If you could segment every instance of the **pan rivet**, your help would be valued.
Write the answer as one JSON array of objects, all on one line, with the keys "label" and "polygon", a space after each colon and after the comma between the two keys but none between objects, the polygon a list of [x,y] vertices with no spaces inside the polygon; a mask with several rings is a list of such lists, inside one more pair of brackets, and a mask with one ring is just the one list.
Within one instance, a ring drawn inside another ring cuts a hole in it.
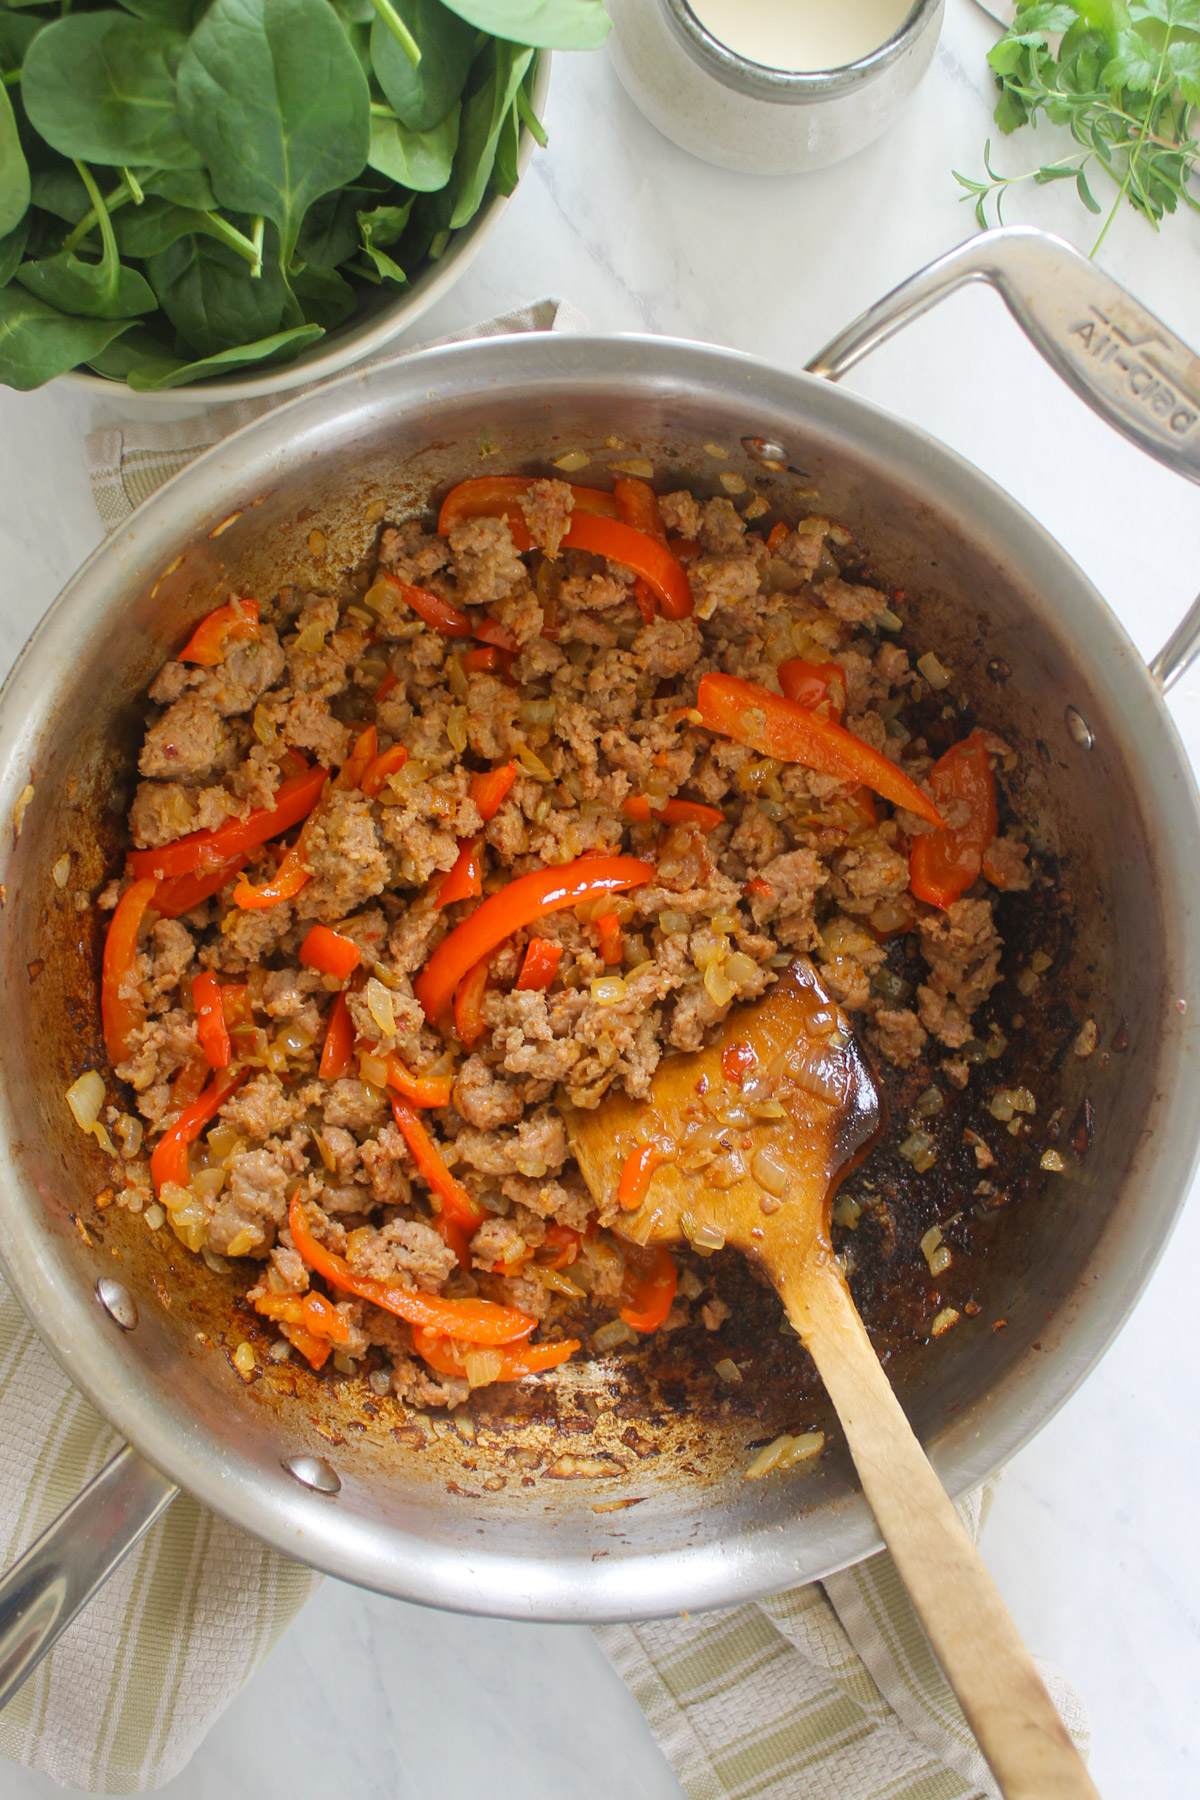
[{"label": "pan rivet", "polygon": [[780,473],[788,467],[789,454],[785,447],[773,441],[755,436],[744,436],[741,440],[742,447],[748,454],[767,468]]},{"label": "pan rivet", "polygon": [[95,1284],[95,1292],[101,1304],[119,1327],[126,1332],[131,1332],[137,1327],[139,1320],[137,1304],[130,1292],[119,1282],[109,1277],[100,1277]]},{"label": "pan rivet", "polygon": [[1065,723],[1072,738],[1079,746],[1087,750],[1094,748],[1095,739],[1092,731],[1086,720],[1074,706],[1068,706],[1065,711]]},{"label": "pan rivet", "polygon": [[301,1454],[283,1460],[282,1466],[299,1484],[319,1493],[333,1495],[339,1492],[342,1484],[339,1477],[325,1458],[308,1454]]}]

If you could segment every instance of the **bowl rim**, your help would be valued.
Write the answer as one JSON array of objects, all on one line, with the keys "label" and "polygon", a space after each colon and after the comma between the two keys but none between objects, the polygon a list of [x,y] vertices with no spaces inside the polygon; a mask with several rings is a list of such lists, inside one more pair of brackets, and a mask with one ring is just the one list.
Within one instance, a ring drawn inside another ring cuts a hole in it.
[{"label": "bowl rim", "polygon": [[[118,589],[132,599],[175,552],[248,490],[256,492],[357,426],[380,427],[407,405],[424,415],[515,383],[547,400],[586,387],[597,396],[654,393],[791,418],[838,437],[850,450],[898,468],[918,463],[930,504],[971,519],[982,543],[1004,542],[1017,575],[1036,569],[1040,586],[1106,709],[1139,742],[1146,813],[1163,826],[1157,884],[1165,902],[1169,977],[1180,994],[1200,992],[1200,915],[1188,902],[1200,886],[1200,795],[1174,722],[1132,641],[1089,580],[1052,536],[997,484],[947,446],[867,400],[803,372],[790,373],[743,353],[678,339],[542,335],[492,338],[436,348],[348,374],[247,424],[173,477],[96,550],[49,609],[0,692],[0,810],[14,804],[28,768],[37,717],[61,679],[68,650]],[[57,1362],[140,1454],[212,1509],[295,1559],[383,1593],[468,1613],[578,1622],[643,1618],[742,1602],[835,1572],[881,1547],[862,1493],[832,1509],[809,1544],[814,1512],[728,1538],[659,1552],[593,1561],[585,1552],[524,1558],[498,1543],[471,1551],[349,1513],[342,1503],[301,1490],[280,1469],[268,1477],[231,1443],[172,1406],[170,1391],[127,1360],[119,1333],[107,1331],[88,1289],[45,1233],[41,1197],[21,1178],[19,1120],[0,1064],[0,1165],[12,1197],[0,1214],[0,1265]],[[1118,1208],[1035,1355],[1022,1354],[982,1400],[938,1428],[930,1447],[934,1466],[953,1498],[978,1485],[1048,1422],[1099,1360],[1127,1319],[1157,1264],[1187,1196],[1200,1152],[1200,1113],[1191,1102],[1191,1074],[1200,1050],[1200,1009],[1193,1006],[1162,1019],[1156,1128],[1134,1150],[1125,1185],[1138,1193],[1138,1206]],[[0,845],[0,881],[14,849],[7,838]]]},{"label": "bowl rim", "polygon": [[945,0],[915,0],[897,29],[872,51],[847,63],[823,70],[799,71],[782,69],[757,62],[731,49],[700,20],[689,0],[662,0],[669,24],[693,60],[720,84],[752,99],[786,105],[801,105],[826,101],[859,88],[886,71],[912,48],[940,13]]},{"label": "bowl rim", "polygon": [[[506,208],[527,174],[536,144],[528,125],[522,122],[518,146],[518,183],[510,195],[491,193],[467,225],[453,232],[444,255],[429,265],[389,304],[365,319],[347,321],[291,361],[272,370],[239,378],[223,377],[181,387],[147,391],[134,390],[125,382],[101,376],[82,368],[65,372],[57,380],[98,397],[126,396],[124,403],[139,412],[238,401],[258,400],[327,380],[361,361],[376,358],[391,342],[414,326],[461,278],[498,228]],[[532,106],[540,120],[549,91],[552,51],[537,48]]]}]

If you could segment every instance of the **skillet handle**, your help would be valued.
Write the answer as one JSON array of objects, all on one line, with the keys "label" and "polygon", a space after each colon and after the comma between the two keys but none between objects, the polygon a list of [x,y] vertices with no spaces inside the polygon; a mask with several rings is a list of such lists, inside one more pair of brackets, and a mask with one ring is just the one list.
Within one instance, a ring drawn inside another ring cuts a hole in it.
[{"label": "skillet handle", "polygon": [[44,1533],[0,1579],[0,1708],[4,1707],[91,1598],[179,1493],[178,1489],[127,1446],[103,1468]]},{"label": "skillet handle", "polygon": [[[1110,277],[1063,240],[1031,227],[1007,227],[977,234],[901,284],[839,334],[806,365],[809,372],[835,382],[867,354],[962,285],[982,280],[995,288],[1026,335],[1055,371],[1099,416],[1137,446],[1174,471],[1200,484],[1200,357]],[[1149,668],[1165,692],[1200,654],[1200,597]]]}]

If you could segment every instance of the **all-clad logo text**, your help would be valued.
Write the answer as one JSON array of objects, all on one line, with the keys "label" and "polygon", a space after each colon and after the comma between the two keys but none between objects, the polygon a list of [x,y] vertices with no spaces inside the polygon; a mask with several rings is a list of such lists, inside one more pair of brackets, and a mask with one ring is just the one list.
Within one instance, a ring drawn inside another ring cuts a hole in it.
[{"label": "all-clad logo text", "polygon": [[1089,357],[1100,366],[1118,372],[1123,386],[1133,398],[1165,423],[1169,431],[1182,438],[1191,432],[1200,417],[1200,406],[1181,394],[1161,377],[1147,352],[1147,347],[1163,341],[1152,334],[1136,343],[1097,308],[1092,307],[1090,316],[1071,326],[1067,335],[1078,339]]}]

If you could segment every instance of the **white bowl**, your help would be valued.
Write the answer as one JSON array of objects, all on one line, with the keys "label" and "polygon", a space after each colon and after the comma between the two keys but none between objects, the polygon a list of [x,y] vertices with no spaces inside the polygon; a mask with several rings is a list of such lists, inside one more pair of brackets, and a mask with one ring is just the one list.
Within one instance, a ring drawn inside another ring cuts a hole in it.
[{"label": "white bowl", "polygon": [[[121,404],[136,414],[171,410],[177,413],[182,406],[261,398],[322,380],[363,359],[374,356],[427,312],[460,278],[501,221],[509,197],[494,194],[487,198],[467,225],[452,233],[446,251],[400,292],[382,289],[365,292],[358,312],[290,362],[265,370],[158,391],[135,391],[125,383],[82,370],[72,370],[59,379],[108,399],[121,394]],[[531,101],[538,117],[542,117],[550,80],[551,52],[539,49]],[[518,174],[523,179],[535,144],[528,127],[522,126],[518,154]]]}]

